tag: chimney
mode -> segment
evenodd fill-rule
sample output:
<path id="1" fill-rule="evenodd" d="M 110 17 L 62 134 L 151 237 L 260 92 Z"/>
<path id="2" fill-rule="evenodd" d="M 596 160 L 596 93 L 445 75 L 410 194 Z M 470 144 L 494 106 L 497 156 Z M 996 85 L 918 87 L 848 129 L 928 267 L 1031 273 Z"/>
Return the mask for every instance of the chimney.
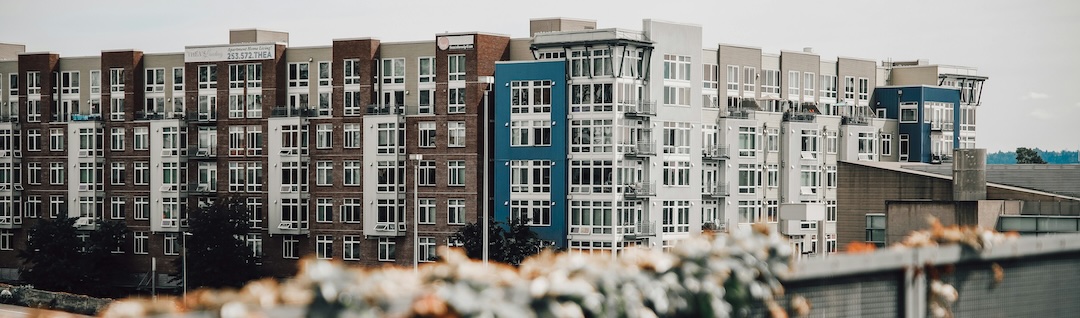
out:
<path id="1" fill-rule="evenodd" d="M 953 172 L 953 201 L 974 201 L 986 199 L 986 149 L 954 149 Z"/>

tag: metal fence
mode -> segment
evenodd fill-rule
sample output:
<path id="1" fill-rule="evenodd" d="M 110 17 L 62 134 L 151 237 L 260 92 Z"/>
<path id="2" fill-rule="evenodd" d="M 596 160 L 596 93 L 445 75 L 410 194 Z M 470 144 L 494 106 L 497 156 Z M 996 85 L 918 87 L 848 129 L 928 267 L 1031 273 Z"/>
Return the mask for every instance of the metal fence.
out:
<path id="1" fill-rule="evenodd" d="M 1063 317 L 1080 315 L 1080 302 L 1075 301 L 1080 292 L 1080 234 L 1059 234 L 1040 236 L 1026 236 L 978 251 L 959 245 L 919 248 L 885 249 L 863 254 L 845 254 L 806 260 L 795 264 L 792 273 L 782 276 L 786 294 L 780 298 L 780 304 L 788 305 L 792 297 L 801 296 L 808 300 L 812 307 L 810 317 L 930 317 L 928 310 L 928 292 L 931 280 L 937 279 L 956 288 L 959 298 L 950 306 L 954 317 Z M 766 316 L 765 308 L 751 309 L 748 316 Z M 1003 275 L 995 278 L 994 264 L 1001 267 Z"/>

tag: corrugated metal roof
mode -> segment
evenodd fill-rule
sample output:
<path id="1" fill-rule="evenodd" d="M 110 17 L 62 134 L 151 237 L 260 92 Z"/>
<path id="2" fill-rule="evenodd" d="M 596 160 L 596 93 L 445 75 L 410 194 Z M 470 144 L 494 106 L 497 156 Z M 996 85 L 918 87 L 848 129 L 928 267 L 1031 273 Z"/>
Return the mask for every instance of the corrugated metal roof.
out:
<path id="1" fill-rule="evenodd" d="M 986 166 L 986 178 L 987 182 L 1002 184 L 1031 189 L 1074 197 L 1080 197 L 1080 164 L 1057 165 L 1041 164 L 995 164 Z M 952 172 L 952 165 L 948 164 L 940 165 L 902 165 L 903 168 L 942 175 L 951 176 Z"/>

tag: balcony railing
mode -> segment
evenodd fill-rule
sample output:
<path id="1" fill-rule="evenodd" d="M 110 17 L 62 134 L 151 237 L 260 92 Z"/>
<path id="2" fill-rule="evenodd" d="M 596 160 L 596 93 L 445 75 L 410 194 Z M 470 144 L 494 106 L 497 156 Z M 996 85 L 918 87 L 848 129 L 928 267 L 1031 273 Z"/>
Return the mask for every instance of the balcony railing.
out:
<path id="1" fill-rule="evenodd" d="M 841 125 L 854 125 L 865 126 L 869 124 L 869 118 L 864 116 L 843 116 L 841 119 Z"/>
<path id="2" fill-rule="evenodd" d="M 312 117 L 316 115 L 315 109 L 306 108 L 290 107 L 281 107 L 274 107 L 271 113 L 271 117 Z"/>
<path id="3" fill-rule="evenodd" d="M 729 158 L 728 146 L 711 146 L 702 149 L 702 153 L 703 159 L 710 160 L 723 160 Z"/>
<path id="4" fill-rule="evenodd" d="M 393 115 L 404 114 L 405 108 L 403 104 L 393 105 L 382 105 L 374 104 L 372 105 L 368 105 L 366 110 L 366 114 L 371 115 Z"/>
<path id="5" fill-rule="evenodd" d="M 625 115 L 633 117 L 656 116 L 656 109 L 655 102 L 649 101 L 639 101 L 637 102 L 628 102 L 625 106 Z"/>
<path id="6" fill-rule="evenodd" d="M 812 123 L 816 121 L 816 113 L 804 112 L 785 112 L 783 116 L 783 121 L 792 122 L 803 122 Z"/>
<path id="7" fill-rule="evenodd" d="M 216 111 L 201 112 L 197 111 L 191 111 L 186 113 L 186 118 L 193 121 L 200 122 L 209 122 L 216 121 L 217 117 Z"/>
<path id="8" fill-rule="evenodd" d="M 71 117 L 71 121 L 101 121 L 103 120 L 100 114 L 72 114 Z"/>
<path id="9" fill-rule="evenodd" d="M 721 117 L 727 118 L 738 119 L 753 119 L 754 117 L 755 111 L 746 109 L 736 109 L 734 110 L 729 110 L 726 114 L 721 111 Z"/>
<path id="10" fill-rule="evenodd" d="M 719 198 L 728 197 L 730 194 L 730 189 L 727 183 L 719 184 L 707 186 L 703 188 L 703 196 L 714 198 Z"/>
<path id="11" fill-rule="evenodd" d="M 628 157 L 635 157 L 652 156 L 656 154 L 655 144 L 651 143 L 639 143 L 627 148 L 625 154 Z"/>
<path id="12" fill-rule="evenodd" d="M 624 186 L 624 196 L 628 199 L 632 199 L 652 196 L 656 196 L 655 184 L 651 182 L 640 182 L 638 183 L 628 184 Z"/>

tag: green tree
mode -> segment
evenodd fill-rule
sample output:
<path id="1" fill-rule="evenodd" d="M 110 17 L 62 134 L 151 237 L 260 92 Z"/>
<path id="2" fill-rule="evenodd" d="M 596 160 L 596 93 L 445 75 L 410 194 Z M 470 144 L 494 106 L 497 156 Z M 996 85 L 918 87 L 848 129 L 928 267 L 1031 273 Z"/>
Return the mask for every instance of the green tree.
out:
<path id="1" fill-rule="evenodd" d="M 247 282 L 262 276 L 257 265 L 258 259 L 247 245 L 244 238 L 250 230 L 249 220 L 249 207 L 239 198 L 228 197 L 217 200 L 213 205 L 192 208 L 189 213 L 188 222 L 188 234 L 181 234 L 186 236 L 186 253 L 172 262 L 175 268 L 183 270 L 183 257 L 187 257 L 187 282 L 189 290 L 200 287 L 222 288 L 227 287 L 240 287 Z"/>
<path id="2" fill-rule="evenodd" d="M 539 252 L 543 247 L 542 241 L 534 231 L 527 225 L 527 221 L 519 219 L 504 226 L 499 222 L 489 219 L 489 260 L 514 265 L 518 265 L 526 258 Z M 452 239 L 462 242 L 467 256 L 473 259 L 482 259 L 483 237 L 482 223 L 470 223 L 452 235 Z"/>
<path id="3" fill-rule="evenodd" d="M 41 289 L 100 296 L 109 294 L 125 274 L 119 255 L 111 253 L 123 244 L 127 231 L 126 226 L 123 222 L 109 221 L 100 221 L 94 230 L 81 233 L 87 235 L 85 241 L 79 237 L 80 231 L 74 226 L 76 219 L 64 216 L 53 220 L 43 219 L 37 222 L 34 227 L 29 229 L 29 238 L 26 249 L 18 251 L 18 257 L 23 260 L 20 269 L 21 279 Z"/>
<path id="4" fill-rule="evenodd" d="M 1031 149 L 1023 147 L 1016 148 L 1016 164 L 1044 164 L 1048 163 L 1038 154 L 1037 149 Z"/>

